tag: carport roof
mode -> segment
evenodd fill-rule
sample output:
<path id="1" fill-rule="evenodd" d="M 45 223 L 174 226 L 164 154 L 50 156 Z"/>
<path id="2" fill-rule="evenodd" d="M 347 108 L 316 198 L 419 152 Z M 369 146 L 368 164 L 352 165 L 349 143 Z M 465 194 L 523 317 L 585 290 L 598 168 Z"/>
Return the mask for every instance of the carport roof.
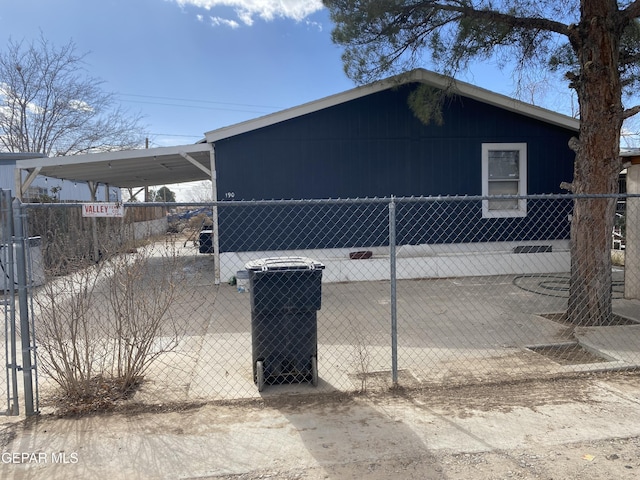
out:
<path id="1" fill-rule="evenodd" d="M 46 176 L 77 181 L 97 182 L 124 188 L 161 185 L 211 179 L 211 145 L 207 143 L 199 143 L 187 145 L 91 154 L 61 157 L 22 159 L 16 161 L 16 168 L 29 170 Z"/>

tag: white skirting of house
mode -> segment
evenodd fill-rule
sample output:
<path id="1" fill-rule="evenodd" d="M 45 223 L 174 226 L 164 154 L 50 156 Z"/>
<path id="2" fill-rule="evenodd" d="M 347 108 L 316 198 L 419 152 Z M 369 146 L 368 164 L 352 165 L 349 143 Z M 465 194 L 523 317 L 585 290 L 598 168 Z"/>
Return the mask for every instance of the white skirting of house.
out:
<path id="1" fill-rule="evenodd" d="M 569 240 L 554 240 L 550 241 L 505 242 L 423 245 L 405 245 L 396 247 L 396 275 L 398 279 L 439 278 L 498 275 L 546 274 L 568 272 L 570 267 Z M 361 248 L 247 252 L 229 252 L 220 254 L 221 282 L 225 282 L 232 278 L 249 261 L 267 257 L 304 256 L 322 262 L 325 266 L 322 282 L 374 281 L 390 279 L 389 247 L 363 247 Z M 350 259 L 349 253 L 371 250 L 373 256 L 368 259 Z M 529 253 L 515 253 L 519 247 Z M 539 250 L 551 250 L 535 252 Z"/>

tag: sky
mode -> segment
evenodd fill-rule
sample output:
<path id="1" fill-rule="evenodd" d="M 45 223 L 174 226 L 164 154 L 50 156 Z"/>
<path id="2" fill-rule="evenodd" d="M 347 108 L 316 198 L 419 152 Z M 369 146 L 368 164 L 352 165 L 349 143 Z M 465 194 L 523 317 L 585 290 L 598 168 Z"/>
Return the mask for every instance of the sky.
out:
<path id="1" fill-rule="evenodd" d="M 149 132 L 150 147 L 196 143 L 208 131 L 258 117 L 348 90 L 357 86 L 344 74 L 341 58 L 342 49 L 331 42 L 331 21 L 320 0 L 0 0 L 0 48 L 9 40 L 31 42 L 41 35 L 58 47 L 73 40 L 78 53 L 86 53 L 85 66 L 90 75 L 101 79 L 103 91 L 113 92 L 122 106 L 143 117 L 142 122 Z M 499 93 L 515 96 L 514 84 L 508 72 L 501 72 L 490 62 L 475 65 L 459 79 Z M 570 113 L 570 99 L 545 101 L 543 93 L 536 91 L 536 100 L 548 108 Z"/>
<path id="2" fill-rule="evenodd" d="M 103 89 L 117 94 L 118 101 L 129 110 L 141 114 L 150 134 L 151 147 L 195 143 L 207 131 L 257 117 L 353 88 L 354 84 L 343 74 L 339 48 L 331 43 L 329 16 L 319 0 L 0 0 L 0 46 L 9 39 L 31 41 L 41 35 L 58 46 L 73 40 L 79 53 L 88 53 L 85 60 L 88 72 L 104 81 Z"/>
<path id="3" fill-rule="evenodd" d="M 320 0 L 0 0 L 0 46 L 9 39 L 30 41 L 38 38 L 41 32 L 46 39 L 59 46 L 73 40 L 79 53 L 88 53 L 85 60 L 88 73 L 103 80 L 103 89 L 117 94 L 118 101 L 131 111 L 141 114 L 150 134 L 151 147 L 195 143 L 205 132 L 332 95 L 356 87 L 343 73 L 340 47 L 331 42 L 332 23 Z M 497 82 L 493 79 L 480 86 L 507 94 L 512 93 L 509 82 Z M 481 83 L 472 72 L 467 81 Z"/>

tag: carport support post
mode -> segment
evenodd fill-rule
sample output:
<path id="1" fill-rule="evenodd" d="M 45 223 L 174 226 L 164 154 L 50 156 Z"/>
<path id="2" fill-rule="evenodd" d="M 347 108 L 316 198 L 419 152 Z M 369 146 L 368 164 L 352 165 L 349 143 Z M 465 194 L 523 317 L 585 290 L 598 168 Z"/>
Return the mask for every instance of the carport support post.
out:
<path id="1" fill-rule="evenodd" d="M 391 321 L 391 337 L 392 359 L 392 378 L 393 386 L 397 386 L 398 382 L 398 362 L 397 339 L 397 296 L 396 273 L 396 207 L 395 198 L 393 195 L 389 204 L 389 240 L 390 262 L 390 289 Z"/>
<path id="2" fill-rule="evenodd" d="M 213 206 L 212 207 L 212 220 L 213 226 L 212 239 L 214 254 L 214 283 L 219 286 L 220 282 L 220 259 L 219 236 L 219 226 L 217 200 L 217 179 L 215 153 L 215 144 L 210 144 L 210 169 L 211 173 Z"/>
<path id="3" fill-rule="evenodd" d="M 98 235 L 97 228 L 97 219 L 94 217 L 90 217 L 92 233 L 93 253 L 93 261 L 97 263 L 99 260 Z M 92 203 L 97 201 L 97 192 L 98 184 L 94 182 L 88 182 L 88 186 L 90 190 L 91 198 Z"/>
<path id="4" fill-rule="evenodd" d="M 624 297 L 630 299 L 640 299 L 640 198 L 636 197 L 631 197 L 626 199 L 626 213 L 625 225 L 626 229 L 625 242 L 625 267 L 624 271 L 625 279 L 624 283 L 625 287 L 624 293 Z M 640 194 L 640 162 L 634 160 L 633 164 L 628 167 L 626 178 L 627 194 Z"/>
<path id="5" fill-rule="evenodd" d="M 13 202 L 14 231 L 16 251 L 15 259 L 20 321 L 20 333 L 22 348 L 22 365 L 24 385 L 25 409 L 25 413 L 28 417 L 34 414 L 34 403 L 32 369 L 32 351 L 29 315 L 27 284 L 26 239 L 25 239 L 23 218 L 24 214 L 20 200 L 16 198 Z"/>

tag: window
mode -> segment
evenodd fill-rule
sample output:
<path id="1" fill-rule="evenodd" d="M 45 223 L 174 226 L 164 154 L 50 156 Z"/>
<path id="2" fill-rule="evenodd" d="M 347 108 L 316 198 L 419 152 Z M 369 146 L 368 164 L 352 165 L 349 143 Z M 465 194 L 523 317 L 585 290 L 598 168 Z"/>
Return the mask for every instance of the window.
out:
<path id="1" fill-rule="evenodd" d="M 522 196 L 527 194 L 526 188 L 527 182 L 526 178 L 527 170 L 527 149 L 525 143 L 503 143 L 482 144 L 482 196 L 503 195 L 515 195 Z M 526 199 L 502 199 L 498 200 L 482 200 L 482 212 L 483 218 L 509 217 L 521 217 L 526 216 Z"/>

